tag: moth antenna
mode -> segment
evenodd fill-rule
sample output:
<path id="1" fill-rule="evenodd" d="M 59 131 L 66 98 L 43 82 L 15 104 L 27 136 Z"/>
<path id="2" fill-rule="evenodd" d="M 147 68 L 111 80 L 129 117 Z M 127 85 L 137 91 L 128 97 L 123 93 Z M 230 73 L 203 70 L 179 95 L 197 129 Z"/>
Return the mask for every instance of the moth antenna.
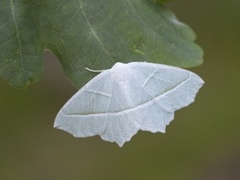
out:
<path id="1" fill-rule="evenodd" d="M 93 70 L 87 67 L 85 67 L 85 69 L 91 72 L 98 73 L 100 73 L 104 71 L 105 70 Z"/>

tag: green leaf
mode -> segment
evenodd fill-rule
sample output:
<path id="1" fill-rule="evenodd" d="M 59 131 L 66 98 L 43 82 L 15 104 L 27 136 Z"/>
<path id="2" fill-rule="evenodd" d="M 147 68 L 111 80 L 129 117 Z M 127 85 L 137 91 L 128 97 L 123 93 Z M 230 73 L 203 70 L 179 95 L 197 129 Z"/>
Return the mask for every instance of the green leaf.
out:
<path id="1" fill-rule="evenodd" d="M 171 1 L 169 0 L 149 0 L 155 3 L 157 2 L 160 3 L 164 3 L 168 1 Z"/>
<path id="2" fill-rule="evenodd" d="M 2 0 L 0 4 L 0 75 L 12 85 L 16 87 L 23 87 L 30 83 L 38 80 L 42 70 L 42 53 L 44 49 L 48 49 L 57 55 L 67 76 L 70 80 L 77 88 L 81 87 L 97 74 L 87 71 L 85 67 L 96 70 L 108 69 L 116 62 L 144 61 L 167 64 L 182 67 L 189 67 L 196 66 L 202 63 L 202 50 L 193 42 L 195 38 L 195 34 L 189 27 L 184 24 L 179 22 L 171 12 L 160 4 L 147 0 L 74 0 L 70 1 L 56 0 L 44 0 L 40 1 L 32 0 Z"/>
<path id="3" fill-rule="evenodd" d="M 0 3 L 0 76 L 8 82 L 13 86 L 17 87 L 22 88 L 26 87 L 29 83 L 33 83 L 39 80 L 43 67 L 42 52 L 39 29 L 40 29 L 39 17 L 40 15 L 40 5 L 38 1 L 22 0 L 1 0 Z"/>

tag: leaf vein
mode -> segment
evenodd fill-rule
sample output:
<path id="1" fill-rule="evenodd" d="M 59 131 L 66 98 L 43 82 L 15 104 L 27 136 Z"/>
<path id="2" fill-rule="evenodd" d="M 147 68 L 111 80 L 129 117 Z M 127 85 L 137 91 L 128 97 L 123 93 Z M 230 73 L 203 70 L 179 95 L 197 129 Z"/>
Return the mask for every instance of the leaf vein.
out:
<path id="1" fill-rule="evenodd" d="M 1 48 L 8 43 L 12 41 L 16 38 L 18 37 L 16 36 L 15 36 L 11 38 L 1 44 L 0 43 L 0 48 Z"/>
<path id="2" fill-rule="evenodd" d="M 25 78 L 26 80 L 26 75 L 23 68 L 23 64 L 22 53 L 21 47 L 20 38 L 19 32 L 17 24 L 15 12 L 15 8 L 14 5 L 13 0 L 10 0 L 11 7 L 11 11 L 13 19 L 14 25 L 16 31 L 17 43 L 19 51 L 19 55 L 20 59 L 19 59 L 21 63 L 21 68 L 23 71 L 23 75 Z"/>
<path id="3" fill-rule="evenodd" d="M 115 61 L 112 57 L 111 55 L 107 50 L 100 39 L 93 27 L 90 22 L 84 9 L 82 2 L 82 0 L 79 0 L 80 8 L 81 10 L 82 8 L 82 12 L 87 23 L 90 28 L 90 29 L 93 34 L 93 35 L 95 38 L 99 43 L 102 47 L 103 49 L 113 62 L 115 63 Z"/>

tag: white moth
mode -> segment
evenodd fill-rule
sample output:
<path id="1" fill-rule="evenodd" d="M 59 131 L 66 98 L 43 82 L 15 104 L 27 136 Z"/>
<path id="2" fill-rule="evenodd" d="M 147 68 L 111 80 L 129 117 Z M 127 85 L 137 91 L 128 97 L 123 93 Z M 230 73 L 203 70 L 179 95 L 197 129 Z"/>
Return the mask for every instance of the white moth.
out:
<path id="1" fill-rule="evenodd" d="M 190 71 L 179 68 L 166 65 L 142 62 L 133 62 L 126 64 L 118 62 L 110 69 L 103 71 L 84 86 L 65 104 L 58 114 L 53 127 L 69 132 L 75 137 L 86 137 L 98 135 L 104 140 L 112 142 L 116 142 L 119 146 L 123 146 L 124 143 L 128 141 L 140 130 L 154 132 L 160 132 L 164 133 L 167 125 L 173 120 L 175 111 L 189 105 L 193 102 L 198 91 L 204 83 L 200 77 Z"/>

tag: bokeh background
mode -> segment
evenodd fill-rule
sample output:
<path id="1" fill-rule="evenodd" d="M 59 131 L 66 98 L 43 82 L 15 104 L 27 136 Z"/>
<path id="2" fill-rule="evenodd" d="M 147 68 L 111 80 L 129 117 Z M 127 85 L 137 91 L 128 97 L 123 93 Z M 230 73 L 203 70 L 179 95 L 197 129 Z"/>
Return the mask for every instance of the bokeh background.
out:
<path id="1" fill-rule="evenodd" d="M 67 100 L 77 91 L 65 77 L 56 57 L 47 51 L 44 55 L 45 70 L 41 79 L 37 84 L 31 86 L 25 90 L 18 90 L 11 87 L 1 79 L 0 82 L 0 180 L 40 180 L 44 179 L 55 180 L 64 180 L 68 179 L 75 180 L 109 179 L 120 180 L 124 179 L 155 180 L 240 180 L 240 174 L 240 62 L 240 0 L 225 1 L 213 0 L 173 0 L 166 4 L 176 14 L 179 19 L 192 27 L 195 31 L 198 37 L 196 42 L 204 49 L 205 53 L 203 65 L 190 69 L 202 77 L 206 83 L 198 95 L 195 102 L 187 108 L 177 111 L 175 119 L 167 128 L 167 133 L 163 134 L 159 133 L 155 134 L 144 132 L 140 132 L 121 148 L 114 144 L 103 141 L 98 137 L 76 139 L 64 132 L 53 128 L 53 122 L 58 111 Z"/>

